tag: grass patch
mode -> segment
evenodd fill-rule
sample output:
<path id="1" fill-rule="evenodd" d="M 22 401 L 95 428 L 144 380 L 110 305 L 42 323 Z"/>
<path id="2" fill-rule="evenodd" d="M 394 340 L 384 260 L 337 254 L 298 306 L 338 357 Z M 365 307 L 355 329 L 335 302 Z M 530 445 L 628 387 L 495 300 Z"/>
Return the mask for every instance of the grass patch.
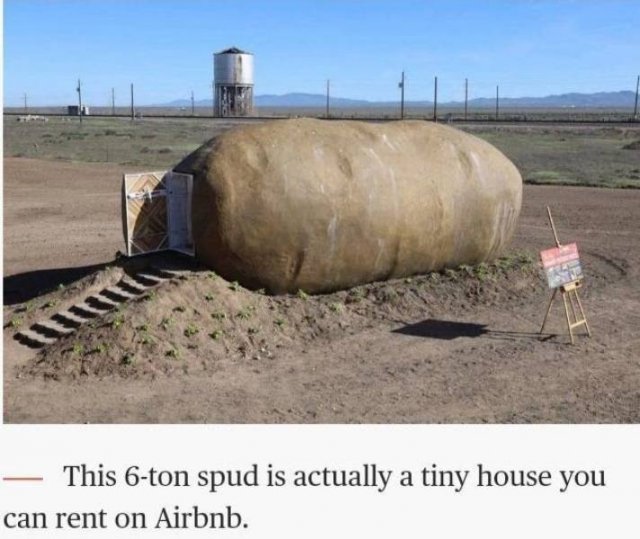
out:
<path id="1" fill-rule="evenodd" d="M 184 333 L 185 337 L 190 338 L 194 336 L 200 332 L 199 328 L 194 324 L 190 324 L 185 328 Z"/>

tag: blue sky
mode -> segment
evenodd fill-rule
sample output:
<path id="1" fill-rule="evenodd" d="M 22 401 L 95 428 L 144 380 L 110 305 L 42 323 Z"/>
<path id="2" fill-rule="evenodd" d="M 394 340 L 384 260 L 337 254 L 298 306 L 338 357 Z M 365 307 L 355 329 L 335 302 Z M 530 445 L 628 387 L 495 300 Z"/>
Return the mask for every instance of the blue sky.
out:
<path id="1" fill-rule="evenodd" d="M 536 96 L 574 91 L 589 92 L 635 89 L 635 79 L 640 70 L 640 1 L 339 1 L 87 0 L 4 0 L 4 105 L 21 105 L 25 91 L 32 106 L 76 102 L 75 83 L 79 76 L 83 82 L 83 100 L 93 106 L 109 105 L 113 86 L 118 104 L 126 105 L 131 81 L 135 84 L 138 104 L 152 104 L 188 97 L 193 89 L 196 99 L 209 98 L 212 75 L 212 53 L 233 45 L 255 53 L 257 94 L 298 92 L 323 93 L 326 79 L 332 79 L 332 95 L 375 100 L 397 100 L 400 71 L 406 70 L 406 99 L 431 99 L 434 75 L 438 75 L 441 101 L 463 98 L 464 77 L 470 78 L 470 97 L 492 96 L 498 83 L 503 97 Z"/>

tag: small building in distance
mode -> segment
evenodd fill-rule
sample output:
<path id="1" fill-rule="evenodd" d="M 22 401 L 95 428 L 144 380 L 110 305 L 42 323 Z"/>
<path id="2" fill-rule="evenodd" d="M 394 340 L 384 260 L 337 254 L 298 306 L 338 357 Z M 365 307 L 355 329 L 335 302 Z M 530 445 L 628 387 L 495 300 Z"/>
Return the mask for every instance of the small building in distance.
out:
<path id="1" fill-rule="evenodd" d="M 214 99 L 215 113 L 217 117 L 240 116 L 251 116 L 253 112 L 254 78 L 254 57 L 252 53 L 233 47 L 214 54 L 214 73 L 215 95 Z"/>
<path id="2" fill-rule="evenodd" d="M 70 116 L 79 116 L 80 114 L 79 106 L 77 105 L 69 105 L 67 108 L 67 114 Z M 82 116 L 86 116 L 90 115 L 90 111 L 88 106 L 84 105 L 82 107 Z"/>

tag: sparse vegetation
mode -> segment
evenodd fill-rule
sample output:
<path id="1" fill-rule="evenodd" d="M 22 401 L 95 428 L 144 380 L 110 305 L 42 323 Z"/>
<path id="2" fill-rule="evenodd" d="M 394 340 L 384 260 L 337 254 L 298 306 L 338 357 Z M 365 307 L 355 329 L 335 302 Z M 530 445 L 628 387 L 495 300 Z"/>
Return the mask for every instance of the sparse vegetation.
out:
<path id="1" fill-rule="evenodd" d="M 247 320 L 251 318 L 255 310 L 255 308 L 251 306 L 247 306 L 239 311 L 236 316 L 238 318 L 243 320 Z"/>
<path id="2" fill-rule="evenodd" d="M 488 264 L 483 262 L 477 265 L 474 269 L 475 276 L 482 281 L 486 280 L 491 274 L 491 269 Z"/>
<path id="3" fill-rule="evenodd" d="M 350 303 L 358 303 L 366 297 L 367 293 L 364 287 L 357 287 L 350 290 L 347 297 L 347 301 Z"/>
<path id="4" fill-rule="evenodd" d="M 132 365 L 135 363 L 135 359 L 133 354 L 131 353 L 127 353 L 125 354 L 124 354 L 121 361 L 123 365 Z"/>
<path id="5" fill-rule="evenodd" d="M 209 334 L 209 337 L 214 340 L 218 340 L 219 339 L 224 335 L 224 331 L 220 329 L 216 329 Z"/>
<path id="6" fill-rule="evenodd" d="M 102 342 L 104 343 L 100 343 L 97 345 L 92 349 L 91 349 L 90 353 L 103 355 L 106 354 L 109 349 L 109 345 L 110 344 Z"/>
<path id="7" fill-rule="evenodd" d="M 9 322 L 9 326 L 14 329 L 18 328 L 22 325 L 23 321 L 24 320 L 20 317 L 13 317 Z"/>
<path id="8" fill-rule="evenodd" d="M 199 328 L 194 324 L 190 324 L 184 329 L 184 333 L 185 337 L 190 338 L 199 333 Z"/>
<path id="9" fill-rule="evenodd" d="M 444 275 L 449 279 L 454 281 L 458 279 L 458 272 L 454 269 L 450 268 L 446 268 L 443 272 Z"/>
<path id="10" fill-rule="evenodd" d="M 598 126 L 585 127 L 532 125 L 523 123 L 518 125 L 462 125 L 456 126 L 494 144 L 510 158 L 520 169 L 526 182 L 571 185 L 587 185 L 621 187 L 640 187 L 636 153 L 640 141 L 622 127 Z M 46 124 L 35 125 L 13 122 L 5 123 L 5 155 L 94 162 L 106 161 L 105 142 L 109 145 L 109 161 L 140 166 L 167 167 L 173 165 L 178 158 L 192 151 L 212 136 L 210 120 L 175 120 L 168 122 L 140 122 L 133 125 L 124 125 L 122 121 L 108 118 L 92 118 L 83 125 L 83 132 L 70 131 L 67 118 L 51 118 Z M 527 118 L 553 118 L 555 111 L 528 111 Z M 369 109 L 348 112 L 340 111 L 349 116 L 371 114 Z M 589 114 L 582 111 L 565 111 L 564 115 L 583 117 Z M 229 127 L 221 124 L 214 134 L 221 132 Z M 611 112 L 610 117 L 621 117 L 618 113 Z M 486 112 L 480 111 L 474 115 L 484 116 Z M 597 118 L 601 118 L 603 113 L 599 110 Z"/>
<path id="11" fill-rule="evenodd" d="M 141 338 L 140 342 L 142 343 L 140 344 L 147 345 L 154 344 L 154 338 L 150 335 L 145 333 Z"/>
<path id="12" fill-rule="evenodd" d="M 172 326 L 174 321 L 172 317 L 165 317 L 161 320 L 160 325 L 162 329 L 167 330 Z"/>
<path id="13" fill-rule="evenodd" d="M 389 303 L 393 302 L 398 298 L 398 294 L 396 290 L 390 286 L 386 286 L 380 290 L 378 294 L 378 298 L 381 303 Z"/>
<path id="14" fill-rule="evenodd" d="M 175 348 L 171 348 L 165 352 L 165 356 L 172 359 L 177 359 L 181 356 L 180 355 L 179 351 Z"/>
<path id="15" fill-rule="evenodd" d="M 121 327 L 124 323 L 124 315 L 122 312 L 118 312 L 114 318 L 111 324 L 111 325 L 113 329 L 117 329 Z"/>

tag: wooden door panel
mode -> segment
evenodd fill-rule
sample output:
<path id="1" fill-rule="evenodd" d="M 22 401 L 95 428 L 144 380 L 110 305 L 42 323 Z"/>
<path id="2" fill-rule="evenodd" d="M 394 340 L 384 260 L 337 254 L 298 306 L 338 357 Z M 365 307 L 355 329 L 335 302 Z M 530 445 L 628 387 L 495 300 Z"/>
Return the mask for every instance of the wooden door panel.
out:
<path id="1" fill-rule="evenodd" d="M 164 177 L 166 172 L 152 172 L 139 174 L 129 174 L 124 176 L 124 191 L 126 211 L 125 220 L 127 244 L 127 252 L 129 256 L 168 249 L 168 225 L 167 192 Z"/>
<path id="2" fill-rule="evenodd" d="M 160 171 L 137 174 L 126 174 L 123 179 L 123 227 L 128 256 L 170 249 L 193 255 L 194 250 L 191 227 L 191 202 L 193 176 L 171 172 Z"/>

